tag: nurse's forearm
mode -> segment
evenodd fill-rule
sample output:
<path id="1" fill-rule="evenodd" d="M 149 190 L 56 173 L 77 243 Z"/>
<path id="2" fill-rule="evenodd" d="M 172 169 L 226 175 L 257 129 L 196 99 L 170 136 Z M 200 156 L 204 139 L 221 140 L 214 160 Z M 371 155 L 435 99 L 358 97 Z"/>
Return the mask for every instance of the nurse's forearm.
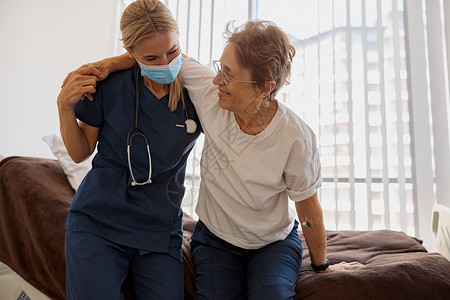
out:
<path id="1" fill-rule="evenodd" d="M 87 140 L 83 131 L 79 126 L 75 116 L 75 113 L 72 105 L 72 108 L 63 107 L 62 105 L 58 105 L 59 116 L 60 122 L 60 130 L 63 141 L 66 147 L 67 151 L 69 155 L 75 163 L 79 163 L 85 160 L 90 156 L 91 152 Z"/>
<path id="2" fill-rule="evenodd" d="M 96 92 L 96 87 L 97 81 L 103 78 L 102 74 L 97 70 L 91 66 L 82 66 L 68 75 L 64 81 L 63 86 L 57 98 L 57 104 L 60 122 L 60 131 L 69 155 L 75 163 L 83 162 L 94 150 L 98 135 L 99 130 L 82 123 L 78 124 L 75 114 L 74 106 L 81 98 L 85 98 L 84 102 L 93 100 L 92 94 Z"/>

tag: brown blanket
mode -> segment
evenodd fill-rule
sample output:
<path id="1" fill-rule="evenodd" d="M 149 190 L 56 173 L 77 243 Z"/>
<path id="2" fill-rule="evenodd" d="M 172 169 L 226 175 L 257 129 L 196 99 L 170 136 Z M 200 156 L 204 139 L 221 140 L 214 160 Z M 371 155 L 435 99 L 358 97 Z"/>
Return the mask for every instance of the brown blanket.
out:
<path id="1" fill-rule="evenodd" d="M 16 272 L 28 282 L 53 299 L 65 299 L 64 223 L 74 192 L 56 160 L 25 157 L 10 157 L 0 162 L 0 260 Z M 297 283 L 295 299 L 447 299 L 450 292 L 450 262 L 441 255 L 427 252 L 417 240 L 399 232 L 385 230 L 381 231 L 328 231 L 328 257 L 331 263 L 358 261 L 366 265 L 360 270 L 326 274 L 317 274 L 309 267 L 310 261 L 306 243 L 304 242 L 304 259 Z M 185 299 L 192 299 L 194 288 L 194 271 L 189 243 L 195 221 L 185 214 L 183 221 L 184 234 L 183 249 L 185 287 Z"/>
<path id="2" fill-rule="evenodd" d="M 401 232 L 386 230 L 378 231 L 343 231 L 327 232 L 327 250 L 330 263 L 338 263 L 342 261 L 357 261 L 366 265 L 357 270 L 332 273 L 318 274 L 311 269 L 308 250 L 304 251 L 304 258 L 297 283 L 295 299 L 446 299 L 450 299 L 450 262 L 440 254 L 427 252 L 420 242 Z M 304 248 L 308 248 L 305 241 Z"/>
<path id="3" fill-rule="evenodd" d="M 0 260 L 35 287 L 53 299 L 65 299 L 65 282 L 64 231 L 63 226 L 74 192 L 59 165 L 58 161 L 36 158 L 10 157 L 3 160 L 0 164 Z"/>

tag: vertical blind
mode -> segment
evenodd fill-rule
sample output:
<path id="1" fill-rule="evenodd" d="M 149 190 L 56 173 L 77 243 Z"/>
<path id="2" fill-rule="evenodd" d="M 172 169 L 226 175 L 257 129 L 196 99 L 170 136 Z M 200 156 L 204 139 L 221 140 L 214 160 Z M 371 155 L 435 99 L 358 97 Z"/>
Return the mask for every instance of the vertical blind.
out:
<path id="1" fill-rule="evenodd" d="M 296 49 L 290 84 L 280 91 L 278 100 L 296 112 L 318 134 L 324 183 L 319 193 L 327 229 L 390 229 L 403 231 L 411 235 L 418 235 L 418 220 L 415 157 L 412 102 L 409 73 L 412 69 L 407 54 L 411 52 L 406 35 L 406 17 L 404 5 L 411 0 L 280 0 L 275 3 L 271 0 L 164 0 L 180 26 L 180 42 L 183 51 L 206 65 L 220 57 L 225 41 L 222 34 L 228 21 L 233 20 L 239 25 L 250 19 L 263 19 L 273 21 L 287 33 Z M 199 163 L 203 141 L 200 139 L 189 159 L 186 180 L 186 195 L 182 205 L 191 213 L 197 199 L 200 180 Z M 425 7 L 430 10 L 428 2 L 438 2 L 438 8 L 433 9 L 444 14 L 444 2 L 427 0 Z M 430 139 L 426 136 L 421 140 L 431 147 Z M 122 9 L 126 5 L 132 1 L 122 1 Z M 450 9 L 447 2 L 445 11 L 448 16 Z M 423 14 L 419 20 L 427 23 Z"/>
<path id="2" fill-rule="evenodd" d="M 299 16 L 288 21 L 281 15 L 276 23 L 293 36 L 301 63 L 297 70 L 302 75 L 292 80 L 298 82 L 297 86 L 287 87 L 283 96 L 287 105 L 291 105 L 319 135 L 324 183 L 320 194 L 325 216 L 326 228 L 331 229 L 396 229 L 415 235 L 414 179 L 411 167 L 411 149 L 409 107 L 407 92 L 402 5 L 397 1 L 376 1 L 322 0 L 318 1 L 297 1 Z M 259 1 L 259 13 L 262 18 L 274 20 L 278 17 L 270 11 L 270 1 Z M 308 27 L 302 34 L 294 34 L 298 27 Z M 288 6 L 295 1 L 280 1 Z M 290 91 L 298 88 L 300 95 Z M 307 20 L 297 25 L 296 20 Z"/>

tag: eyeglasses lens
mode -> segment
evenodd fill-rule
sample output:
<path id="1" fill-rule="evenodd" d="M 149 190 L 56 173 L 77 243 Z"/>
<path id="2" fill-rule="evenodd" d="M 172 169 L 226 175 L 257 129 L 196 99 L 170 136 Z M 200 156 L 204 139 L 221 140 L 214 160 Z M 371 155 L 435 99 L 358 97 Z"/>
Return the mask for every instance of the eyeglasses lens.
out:
<path id="1" fill-rule="evenodd" d="M 221 69 L 221 65 L 220 61 L 216 60 L 213 63 L 216 73 L 220 73 L 220 74 L 225 85 L 228 85 L 230 83 L 230 79 L 228 77 Z"/>

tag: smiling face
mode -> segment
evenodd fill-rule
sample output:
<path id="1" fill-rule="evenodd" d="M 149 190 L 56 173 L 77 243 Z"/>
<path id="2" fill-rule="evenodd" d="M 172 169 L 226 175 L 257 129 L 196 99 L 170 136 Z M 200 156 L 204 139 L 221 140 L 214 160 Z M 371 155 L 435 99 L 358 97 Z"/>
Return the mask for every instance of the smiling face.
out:
<path id="1" fill-rule="evenodd" d="M 172 31 L 170 32 L 158 32 L 152 35 L 142 39 L 131 49 L 127 49 L 129 53 L 133 55 L 137 60 L 143 64 L 148 65 L 168 65 L 172 60 L 178 56 L 181 50 L 179 45 L 177 32 Z"/>
<path id="2" fill-rule="evenodd" d="M 249 109 L 257 103 L 259 97 L 257 85 L 253 83 L 241 82 L 231 82 L 226 86 L 219 71 L 213 81 L 214 85 L 218 85 L 219 91 L 219 106 L 224 109 L 237 113 L 242 113 Z M 234 80 L 249 81 L 253 80 L 251 71 L 240 64 L 235 52 L 233 43 L 229 43 L 224 49 L 223 53 L 220 60 L 221 61 L 222 71 L 228 76 L 230 80 Z"/>

